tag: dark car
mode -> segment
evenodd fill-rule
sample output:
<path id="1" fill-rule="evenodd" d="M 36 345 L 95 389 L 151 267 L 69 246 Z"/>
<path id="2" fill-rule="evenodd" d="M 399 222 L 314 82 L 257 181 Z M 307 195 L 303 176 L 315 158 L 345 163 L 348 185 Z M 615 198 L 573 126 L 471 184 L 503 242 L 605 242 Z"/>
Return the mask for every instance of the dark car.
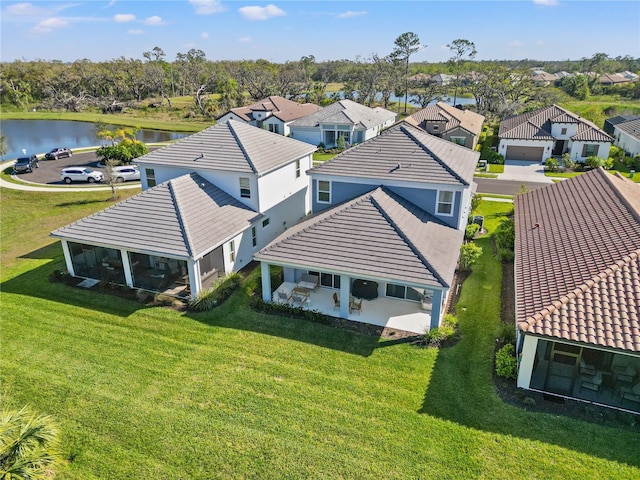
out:
<path id="1" fill-rule="evenodd" d="M 64 147 L 59 147 L 53 149 L 49 152 L 45 154 L 45 159 L 50 160 L 56 160 L 59 158 L 64 158 L 71 157 L 72 153 L 71 149 Z"/>
<path id="2" fill-rule="evenodd" d="M 32 155 L 28 157 L 21 157 L 17 159 L 15 163 L 13 168 L 15 173 L 31 173 L 34 168 L 39 168 L 38 160 L 36 155 Z"/>

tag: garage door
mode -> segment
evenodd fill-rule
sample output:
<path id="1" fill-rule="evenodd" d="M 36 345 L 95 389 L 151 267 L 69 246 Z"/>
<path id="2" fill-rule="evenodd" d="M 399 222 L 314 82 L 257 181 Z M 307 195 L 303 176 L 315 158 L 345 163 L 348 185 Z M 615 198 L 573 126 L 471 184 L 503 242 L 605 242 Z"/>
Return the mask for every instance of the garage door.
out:
<path id="1" fill-rule="evenodd" d="M 544 151 L 544 147 L 534 147 L 512 146 L 507 146 L 506 158 L 507 160 L 538 161 L 542 161 Z"/>

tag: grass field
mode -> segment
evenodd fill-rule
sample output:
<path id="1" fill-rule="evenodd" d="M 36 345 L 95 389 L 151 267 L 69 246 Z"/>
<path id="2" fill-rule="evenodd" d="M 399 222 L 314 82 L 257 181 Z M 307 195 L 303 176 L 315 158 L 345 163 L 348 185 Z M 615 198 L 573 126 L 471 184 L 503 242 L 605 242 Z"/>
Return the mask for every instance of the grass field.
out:
<path id="1" fill-rule="evenodd" d="M 59 245 L 47 236 L 50 230 L 104 207 L 108 193 L 37 193 L 2 191 L 1 221 L 1 324 L 0 375 L 3 406 L 17 407 L 26 404 L 54 416 L 60 427 L 66 461 L 56 478 L 77 479 L 346 478 L 371 479 L 442 478 L 488 478 L 637 479 L 640 475 L 640 433 L 630 427 L 604 426 L 550 415 L 533 413 L 505 404 L 495 395 L 492 379 L 492 355 L 500 309 L 500 264 L 494 259 L 488 238 L 477 240 L 484 253 L 464 286 L 458 307 L 462 339 L 456 346 L 440 350 L 354 334 L 308 322 L 258 314 L 249 309 L 244 288 L 221 307 L 207 314 L 185 314 L 48 282 L 48 274 L 64 265 Z M 483 201 L 486 228 L 493 229 L 513 205 Z"/>

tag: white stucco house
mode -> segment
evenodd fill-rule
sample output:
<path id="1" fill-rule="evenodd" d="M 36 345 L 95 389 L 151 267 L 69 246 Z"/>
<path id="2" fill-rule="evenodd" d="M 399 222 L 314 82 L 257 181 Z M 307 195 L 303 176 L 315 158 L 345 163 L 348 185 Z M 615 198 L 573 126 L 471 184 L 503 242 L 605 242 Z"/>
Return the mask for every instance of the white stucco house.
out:
<path id="1" fill-rule="evenodd" d="M 214 126 L 137 159 L 141 172 L 143 192 L 109 208 L 54 231 L 50 235 L 61 240 L 67 269 L 74 276 L 126 285 L 131 287 L 180 296 L 189 297 L 208 287 L 221 275 L 239 270 L 251 261 L 253 254 L 307 214 L 311 207 L 307 170 L 312 167 L 312 157 L 315 147 L 243 123 L 231 121 Z"/>
<path id="2" fill-rule="evenodd" d="M 234 108 L 217 118 L 217 123 L 225 123 L 229 120 L 234 120 L 265 129 L 271 132 L 286 136 L 290 135 L 289 125 L 296 120 L 317 112 L 322 108 L 317 105 L 309 103 L 300 104 L 280 96 L 271 96 L 247 106 Z"/>
<path id="3" fill-rule="evenodd" d="M 615 145 L 624 150 L 628 155 L 633 156 L 640 154 L 640 119 L 635 119 L 619 123 L 614 126 L 614 131 Z"/>
<path id="4" fill-rule="evenodd" d="M 341 100 L 321 109 L 317 112 L 297 120 L 289 125 L 291 137 L 301 141 L 315 145 L 324 144 L 326 148 L 334 148 L 337 144 L 338 138 L 343 137 L 347 145 L 362 143 L 376 136 L 384 129 L 394 124 L 397 114 L 380 107 L 370 108 L 350 100 Z"/>
<path id="5" fill-rule="evenodd" d="M 568 152 L 575 161 L 584 162 L 589 155 L 608 159 L 610 148 L 613 138 L 589 121 L 556 105 L 552 105 L 540 109 L 507 118 L 500 123 L 498 153 L 502 154 L 506 160 L 536 161 L 543 162 L 551 156 L 560 156 Z"/>

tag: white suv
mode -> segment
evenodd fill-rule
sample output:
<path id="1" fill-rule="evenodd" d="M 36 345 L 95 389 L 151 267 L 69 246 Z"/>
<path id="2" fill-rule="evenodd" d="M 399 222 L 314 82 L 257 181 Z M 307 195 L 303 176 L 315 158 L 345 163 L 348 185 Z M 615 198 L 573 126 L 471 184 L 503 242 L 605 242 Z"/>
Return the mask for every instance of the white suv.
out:
<path id="1" fill-rule="evenodd" d="M 140 180 L 140 171 L 136 165 L 130 165 L 128 166 L 121 166 L 113 167 L 112 172 L 116 182 L 121 183 L 121 182 L 130 181 Z"/>
<path id="2" fill-rule="evenodd" d="M 69 167 L 61 170 L 61 178 L 65 183 L 69 184 L 75 181 L 79 181 L 91 183 L 97 182 L 101 182 L 103 179 L 103 173 L 99 171 L 95 171 L 89 168 L 85 167 Z"/>

